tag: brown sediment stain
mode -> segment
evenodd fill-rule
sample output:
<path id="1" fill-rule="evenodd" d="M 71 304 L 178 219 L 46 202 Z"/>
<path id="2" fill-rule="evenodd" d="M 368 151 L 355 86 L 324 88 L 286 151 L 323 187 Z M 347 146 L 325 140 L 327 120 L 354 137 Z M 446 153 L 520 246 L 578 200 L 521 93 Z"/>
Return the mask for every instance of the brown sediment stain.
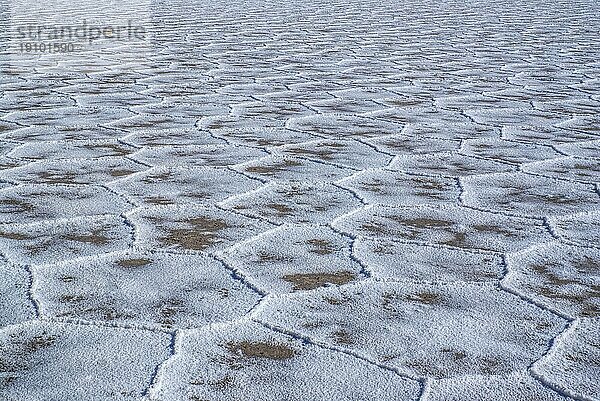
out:
<path id="1" fill-rule="evenodd" d="M 290 359 L 296 355 L 298 351 L 286 345 L 268 342 L 240 341 L 242 342 L 230 342 L 225 345 L 228 351 L 237 356 L 241 356 L 245 358 L 278 360 L 286 360 Z"/>
<path id="2" fill-rule="evenodd" d="M 169 246 L 178 246 L 185 249 L 196 250 L 203 250 L 219 241 L 217 233 L 229 227 L 226 221 L 218 218 L 200 217 L 196 217 L 181 222 L 191 226 L 186 228 L 174 228 L 166 229 L 167 234 L 157 239 L 163 244 Z"/>
<path id="3" fill-rule="evenodd" d="M 133 268 L 145 266 L 151 263 L 152 261 L 151 259 L 143 258 L 133 258 L 129 259 L 122 259 L 115 262 L 115 263 L 121 267 L 126 268 Z"/>
<path id="4" fill-rule="evenodd" d="M 259 263 L 287 262 L 288 263 L 293 262 L 294 258 L 289 256 L 279 255 L 268 252 L 264 250 L 260 250 L 257 254 Z"/>
<path id="5" fill-rule="evenodd" d="M 528 265 L 530 269 L 543 278 L 543 282 L 534 284 L 526 285 L 529 290 L 546 298 L 560 300 L 568 302 L 578 307 L 580 316 L 587 317 L 593 317 L 600 316 L 600 285 L 591 284 L 587 284 L 573 278 L 561 278 L 555 272 L 559 272 L 564 268 L 558 263 L 552 262 Z M 577 260 L 572 262 L 580 274 L 592 274 L 598 271 L 600 267 L 600 262 L 596 261 L 590 257 L 585 257 L 581 260 Z"/>
<path id="6" fill-rule="evenodd" d="M 67 234 L 60 236 L 66 240 L 72 241 L 94 245 L 106 245 L 110 242 L 110 238 L 105 235 L 106 229 L 104 228 L 93 229 L 90 233 L 82 234 Z"/>
<path id="7" fill-rule="evenodd" d="M 70 172 L 56 171 L 45 171 L 36 173 L 37 176 L 42 183 L 61 184 L 72 184 L 76 183 L 76 178 L 75 173 Z"/>
<path id="8" fill-rule="evenodd" d="M 439 294 L 427 291 L 423 291 L 415 294 L 409 294 L 404 297 L 404 301 L 415 302 L 428 305 L 438 305 L 442 303 L 443 297 Z"/>
<path id="9" fill-rule="evenodd" d="M 135 171 L 127 169 L 114 169 L 109 171 L 109 175 L 113 177 L 122 177 L 130 175 L 134 173 L 135 173 Z"/>
<path id="10" fill-rule="evenodd" d="M 320 255 L 328 255 L 333 253 L 339 249 L 333 245 L 330 241 L 323 239 L 310 239 L 305 241 L 306 244 L 315 248 L 309 250 L 309 252 L 314 253 Z"/>
<path id="11" fill-rule="evenodd" d="M 291 215 L 294 211 L 294 209 L 290 208 L 288 205 L 276 203 L 271 203 L 264 205 L 268 208 L 276 210 L 278 215 L 281 216 L 287 216 Z"/>
<path id="12" fill-rule="evenodd" d="M 4 212 L 10 213 L 14 213 L 31 212 L 34 208 L 32 204 L 20 199 L 5 199 L 0 201 L 0 206 L 6 206 L 8 210 Z"/>
<path id="13" fill-rule="evenodd" d="M 285 171 L 285 168 L 302 166 L 301 162 L 294 160 L 285 160 L 282 162 L 276 163 L 266 166 L 251 166 L 246 168 L 246 172 L 265 175 L 270 176 L 274 175 L 275 173 Z"/>
<path id="14" fill-rule="evenodd" d="M 166 171 L 166 172 L 148 175 L 141 180 L 142 182 L 147 183 L 155 183 L 161 181 L 165 181 L 169 180 L 173 178 L 173 173 L 170 171 Z"/>
<path id="15" fill-rule="evenodd" d="M 332 337 L 335 342 L 336 343 L 342 345 L 351 345 L 355 343 L 354 338 L 353 340 L 352 335 L 345 330 L 343 329 L 339 329 L 332 333 Z"/>
<path id="16" fill-rule="evenodd" d="M 356 276 L 353 272 L 347 271 L 337 271 L 339 272 L 319 273 L 300 273 L 285 275 L 281 278 L 285 281 L 293 285 L 293 290 L 310 290 L 325 286 L 327 284 L 342 285 L 354 280 Z"/>
<path id="17" fill-rule="evenodd" d="M 159 196 L 155 196 L 153 197 L 146 197 L 144 198 L 144 202 L 149 204 L 156 205 L 170 205 L 175 203 L 170 199 L 163 197 Z"/>

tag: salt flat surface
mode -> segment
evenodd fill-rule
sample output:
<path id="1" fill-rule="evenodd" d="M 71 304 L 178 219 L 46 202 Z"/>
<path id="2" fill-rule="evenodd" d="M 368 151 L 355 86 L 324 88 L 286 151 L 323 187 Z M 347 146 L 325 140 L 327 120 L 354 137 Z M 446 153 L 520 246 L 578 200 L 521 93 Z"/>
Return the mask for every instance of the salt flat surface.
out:
<path id="1" fill-rule="evenodd" d="M 600 401 L 600 6 L 596 0 L 517 1 L 335 0 L 280 1 L 130 0 L 120 2 L 0 0 L 0 401 L 328 401 L 403 400 Z M 139 36 L 66 39 L 78 46 L 73 52 L 22 51 L 21 45 L 57 40 L 32 37 L 39 25 L 78 28 L 85 21 L 88 26 L 141 28 Z"/>

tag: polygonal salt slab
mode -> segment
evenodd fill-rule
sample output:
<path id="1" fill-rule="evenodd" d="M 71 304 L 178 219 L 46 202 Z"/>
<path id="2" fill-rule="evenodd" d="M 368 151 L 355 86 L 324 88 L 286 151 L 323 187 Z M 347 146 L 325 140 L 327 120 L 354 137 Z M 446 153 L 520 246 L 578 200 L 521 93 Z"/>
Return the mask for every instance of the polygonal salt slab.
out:
<path id="1" fill-rule="evenodd" d="M 332 223 L 336 228 L 360 236 L 409 240 L 463 248 L 488 250 L 502 252 L 519 250 L 536 243 L 550 241 L 552 237 L 541 220 L 517 217 L 511 217 L 488 212 L 483 212 L 457 206 L 444 205 L 435 207 L 427 206 L 389 207 L 378 205 L 365 208 L 351 215 L 346 216 Z"/>
<path id="2" fill-rule="evenodd" d="M 250 191 L 263 185 L 261 181 L 249 178 L 237 172 L 225 168 L 213 167 L 156 167 L 142 173 L 123 179 L 110 186 L 120 193 L 125 194 L 139 204 L 163 205 L 188 203 L 203 204 L 221 201 L 233 195 Z"/>
<path id="3" fill-rule="evenodd" d="M 375 277 L 390 278 L 417 282 L 421 281 L 442 282 L 465 281 L 495 281 L 500 279 L 505 271 L 501 256 L 495 254 L 442 247 L 437 247 L 397 242 L 389 239 L 381 238 L 358 238 L 354 245 L 354 255 L 365 264 Z"/>
<path id="4" fill-rule="evenodd" d="M 106 125 L 109 127 L 131 132 L 140 131 L 170 129 L 189 129 L 194 127 L 195 119 L 191 118 L 176 117 L 164 114 L 140 114 L 131 117 L 123 118 Z"/>
<path id="5" fill-rule="evenodd" d="M 520 164 L 530 162 L 560 157 L 563 156 L 552 148 L 553 147 L 510 141 L 497 138 L 482 138 L 480 139 L 469 139 L 464 142 L 461 152 L 466 155 L 477 156 L 482 158 Z"/>
<path id="6" fill-rule="evenodd" d="M 160 103 L 146 104 L 133 107 L 135 111 L 146 114 L 161 114 L 179 117 L 195 117 L 199 118 L 207 116 L 216 115 L 228 114 L 230 109 L 227 104 L 191 103 L 171 100 L 167 102 L 164 101 Z"/>
<path id="7" fill-rule="evenodd" d="M 43 141 L 98 141 L 113 140 L 123 135 L 122 131 L 115 130 L 102 127 L 80 127 L 58 126 L 32 126 L 11 131 L 4 136 L 4 139 L 34 143 L 38 145 Z"/>
<path id="8" fill-rule="evenodd" d="M 34 321 L 11 327 L 0 331 L 0 398 L 5 400 L 38 401 L 42 399 L 68 401 L 94 400 L 103 401 L 123 400 L 132 401 L 141 399 L 149 385 L 154 371 L 169 355 L 170 336 L 164 333 L 82 325 L 40 322 Z"/>
<path id="9" fill-rule="evenodd" d="M 596 111 L 593 115 L 581 116 L 577 116 L 565 121 L 563 121 L 557 124 L 558 127 L 571 131 L 575 131 L 597 135 L 600 134 L 600 119 Z"/>
<path id="10" fill-rule="evenodd" d="M 509 256 L 507 260 L 509 271 L 503 282 L 506 286 L 517 290 L 528 297 L 570 316 L 587 316 L 591 317 L 600 316 L 600 249 L 582 248 L 556 243 L 547 246 L 536 248 Z"/>
<path id="11" fill-rule="evenodd" d="M 418 138 L 423 137 L 430 137 L 451 140 L 497 137 L 499 133 L 499 129 L 488 125 L 483 125 L 470 122 L 452 123 L 430 122 L 423 124 L 409 124 L 401 134 L 410 135 Z"/>
<path id="12" fill-rule="evenodd" d="M 362 169 L 373 167 L 382 167 L 387 165 L 392 160 L 391 156 L 381 153 L 370 146 L 360 142 L 352 140 L 317 140 L 300 144 L 283 146 L 276 149 L 276 152 L 286 155 L 306 158 L 351 168 Z"/>
<path id="13" fill-rule="evenodd" d="M 600 199 L 593 186 L 578 183 L 561 181 L 555 179 L 530 175 L 519 172 L 513 172 L 466 177 L 462 179 L 463 193 L 462 198 L 465 205 L 496 211 L 502 211 L 531 216 L 546 216 L 570 214 L 588 210 L 595 210 Z"/>
<path id="14" fill-rule="evenodd" d="M 393 170 L 400 170 L 405 172 L 443 176 L 452 177 L 459 177 L 500 172 L 514 171 L 517 167 L 507 164 L 448 152 L 428 155 L 410 155 L 397 156 L 390 165 L 389 168 Z"/>
<path id="15" fill-rule="evenodd" d="M 247 119 L 258 118 L 262 118 L 278 120 L 285 120 L 291 117 L 296 117 L 313 114 L 314 112 L 302 105 L 296 102 L 274 102 L 252 101 L 231 105 L 230 115 Z"/>
<path id="16" fill-rule="evenodd" d="M 7 155 L 11 157 L 30 160 L 58 160 L 62 159 L 95 158 L 125 156 L 134 152 L 136 150 L 132 146 L 124 144 L 115 140 L 116 141 L 65 141 L 29 142 L 14 149 Z"/>
<path id="17" fill-rule="evenodd" d="M 212 129 L 211 132 L 217 137 L 223 138 L 229 142 L 249 146 L 261 147 L 278 146 L 306 142 L 315 139 L 315 136 L 309 133 L 301 132 L 284 128 L 272 128 L 246 127 L 233 130 L 231 129 Z"/>
<path id="18" fill-rule="evenodd" d="M 598 240 L 600 233 L 600 211 L 592 211 L 590 212 L 585 212 L 563 217 L 548 219 L 551 225 L 560 237 L 585 246 L 600 247 Z"/>
<path id="19" fill-rule="evenodd" d="M 275 180 L 302 181 L 320 181 L 331 182 L 336 181 L 343 177 L 351 175 L 355 170 L 312 161 L 295 157 L 272 155 L 236 166 L 235 169 L 253 176 L 264 179 Z"/>
<path id="20" fill-rule="evenodd" d="M 150 249 L 158 248 L 182 251 L 212 251 L 222 249 L 261 233 L 273 228 L 274 226 L 257 219 L 248 218 L 210 206 L 202 207 L 189 205 L 183 206 L 157 206 L 149 208 L 136 209 L 130 214 L 130 218 L 138 229 L 136 237 L 136 243 L 141 246 Z"/>
<path id="21" fill-rule="evenodd" d="M 0 190 L 0 223 L 19 223 L 82 216 L 89 216 L 105 214 L 120 214 L 133 207 L 125 199 L 103 187 L 95 186 L 82 186 L 35 184 L 25 184 Z"/>
<path id="22" fill-rule="evenodd" d="M 566 144 L 556 146 L 559 150 L 571 156 L 586 158 L 600 159 L 600 140 L 593 140 L 591 141 L 579 142 Z"/>
<path id="23" fill-rule="evenodd" d="M 325 349 L 292 337 L 269 330 L 257 323 L 244 322 L 195 331 L 186 331 L 178 337 L 175 356 L 168 361 L 160 372 L 161 379 L 151 393 L 151 399 L 166 399 L 174 401 L 201 400 L 228 400 L 241 399 L 249 401 L 303 401 L 308 399 L 322 401 L 328 400 L 349 401 L 355 400 L 376 401 L 386 399 L 417 400 L 420 392 L 418 383 L 402 377 L 395 373 L 340 352 Z"/>
<path id="24" fill-rule="evenodd" d="M 36 311 L 29 294 L 29 288 L 31 280 L 29 272 L 22 267 L 10 264 L 0 256 L 0 329 L 5 326 L 19 323 L 36 318 Z M 2 382 L 2 365 L 0 365 L 0 385 Z"/>
<path id="25" fill-rule="evenodd" d="M 577 181 L 587 183 L 591 183 L 600 182 L 600 164 L 597 160 L 581 159 L 570 157 L 558 159 L 533 163 L 523 166 L 523 170 L 526 171 L 552 177 Z"/>
<path id="26" fill-rule="evenodd" d="M 286 127 L 292 129 L 314 134 L 322 135 L 331 138 L 338 138 L 361 137 L 365 138 L 396 134 L 400 133 L 403 127 L 402 125 L 391 122 L 380 121 L 375 119 L 356 116 L 352 116 L 331 114 L 322 114 L 297 118 L 293 117 L 288 120 Z"/>
<path id="27" fill-rule="evenodd" d="M 525 372 L 515 372 L 504 375 L 480 375 L 466 376 L 457 378 L 436 380 L 431 385 L 427 399 L 429 401 L 462 401 L 466 400 L 491 401 L 528 401 L 532 400 L 541 401 L 571 401 L 571 398 L 561 395 L 537 381 Z"/>
<path id="28" fill-rule="evenodd" d="M 453 151 L 460 149 L 460 141 L 447 139 L 422 137 L 423 136 L 395 135 L 369 139 L 365 140 L 386 153 L 397 155 L 409 155 L 426 154 Z"/>
<path id="29" fill-rule="evenodd" d="M 358 114 L 374 112 L 385 107 L 369 99 L 358 99 L 346 98 L 344 99 L 339 98 L 335 99 L 331 99 L 306 102 L 312 109 L 316 110 L 320 113 L 325 114 L 330 113 L 335 114 L 358 115 Z"/>
<path id="30" fill-rule="evenodd" d="M 598 378 L 598 373 L 600 357 L 600 319 L 581 319 L 572 323 L 571 327 L 556 340 L 553 347 L 547 355 L 534 365 L 533 369 L 536 374 L 551 385 L 559 389 L 577 399 L 597 400 L 600 393 L 600 382 Z"/>
<path id="31" fill-rule="evenodd" d="M 403 108 L 389 108 L 372 112 L 364 115 L 384 121 L 405 125 L 418 125 L 422 124 L 426 125 L 431 123 L 436 124 L 458 124 L 468 122 L 468 118 L 462 114 L 454 111 L 439 109 L 435 107 L 407 107 Z"/>
<path id="32" fill-rule="evenodd" d="M 33 290 L 40 305 L 41 313 L 46 316 L 62 317 L 96 321 L 115 322 L 131 325 L 186 328 L 198 327 L 210 323 L 237 319 L 243 316 L 261 297 L 239 281 L 234 279 L 229 271 L 219 262 L 206 256 L 140 253 L 119 253 L 80 262 L 70 262 L 49 266 L 35 268 L 36 283 Z"/>
<path id="33" fill-rule="evenodd" d="M 52 127 L 65 126 L 74 128 L 79 127 L 95 128 L 99 125 L 108 125 L 113 121 L 130 117 L 133 113 L 123 108 L 107 107 L 63 107 L 43 110 L 31 110 L 17 111 L 10 113 L 2 118 L 10 122 L 17 122 L 24 125 L 35 125 Z"/>
<path id="34" fill-rule="evenodd" d="M 584 133 L 573 131 L 563 130 L 553 127 L 525 126 L 508 126 L 502 128 L 502 138 L 515 140 L 537 144 L 557 145 L 597 139 L 597 137 Z"/>
<path id="35" fill-rule="evenodd" d="M 520 126 L 524 125 L 539 126 L 551 126 L 562 121 L 562 117 L 555 114 L 541 111 L 521 108 L 496 108 L 492 109 L 474 109 L 466 110 L 463 112 L 476 122 L 480 124 L 498 127 L 515 125 Z"/>
<path id="36" fill-rule="evenodd" d="M 221 205 L 248 215 L 258 217 L 276 223 L 313 223 L 318 224 L 332 219 L 362 206 L 361 202 L 349 192 L 331 184 L 323 183 L 282 182 L 278 183 L 270 183 L 256 191 L 230 198 Z"/>
<path id="37" fill-rule="evenodd" d="M 192 145 L 206 145 L 225 144 L 225 141 L 211 136 L 209 132 L 196 129 L 192 127 L 193 128 L 165 129 L 151 129 L 137 130 L 130 134 L 123 136 L 122 140 L 127 143 L 133 144 L 138 146 L 147 147 L 175 146 Z"/>
<path id="38" fill-rule="evenodd" d="M 4 225 L 0 227 L 0 249 L 11 261 L 21 264 L 48 264 L 79 257 L 94 255 L 125 249 L 130 245 L 132 230 L 121 217 L 113 216 L 97 216 L 60 220 L 48 221 L 19 225 Z"/>
<path id="39" fill-rule="evenodd" d="M 424 204 L 457 203 L 460 195 L 460 189 L 456 180 L 451 178 L 435 177 L 416 175 L 411 175 L 399 172 L 379 169 L 369 169 L 339 181 L 340 186 L 354 190 L 366 203 L 372 203 L 394 205 L 413 205 Z"/>
<path id="40" fill-rule="evenodd" d="M 55 161 L 41 161 L 33 162 L 23 166 L 0 172 L 0 179 L 23 183 L 66 184 L 96 184 L 109 182 L 146 169 L 143 165 L 121 157 L 108 157 L 103 159 L 91 160 L 84 159 Z"/>
<path id="41" fill-rule="evenodd" d="M 283 226 L 236 246 L 226 251 L 225 256 L 230 263 L 248 275 L 254 283 L 270 292 L 283 293 L 292 291 L 309 290 L 329 285 L 343 285 L 360 278 L 361 266 L 351 258 L 351 241 L 327 227 L 302 225 L 304 226 Z"/>
<path id="42" fill-rule="evenodd" d="M 153 148 L 145 148 L 137 152 L 133 157 L 137 160 L 155 166 L 163 166 L 167 165 L 200 167 L 211 166 L 228 166 L 242 163 L 268 155 L 266 151 L 259 149 L 239 146 L 221 145 L 209 145 L 199 146 L 189 145 L 187 146 L 169 146 Z"/>
<path id="43" fill-rule="evenodd" d="M 565 322 L 560 318 L 492 285 L 458 284 L 441 284 L 437 285 L 366 282 L 318 290 L 309 294 L 297 293 L 270 299 L 258 310 L 257 319 L 278 327 L 305 335 L 314 340 L 351 350 L 385 365 L 395 367 L 410 375 L 443 377 L 457 377 L 470 374 L 503 374 L 525 369 L 544 354 L 550 342 L 563 328 Z"/>

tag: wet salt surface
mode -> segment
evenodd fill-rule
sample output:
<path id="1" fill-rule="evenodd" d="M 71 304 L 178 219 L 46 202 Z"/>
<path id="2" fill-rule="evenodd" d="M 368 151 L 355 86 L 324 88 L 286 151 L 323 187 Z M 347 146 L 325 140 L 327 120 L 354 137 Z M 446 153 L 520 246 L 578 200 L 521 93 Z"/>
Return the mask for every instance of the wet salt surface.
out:
<path id="1" fill-rule="evenodd" d="M 322 400 L 599 400 L 600 308 L 600 99 L 598 3 L 590 0 L 518 3 L 512 0 L 432 3 L 418 0 L 350 2 L 201 1 L 94 3 L 85 0 L 44 3 L 0 0 L 0 329 L 0 399 L 12 401 L 67 400 Z M 136 37 L 75 40 L 76 52 L 19 51 L 41 39 L 27 36 L 27 26 L 128 26 L 129 21 L 144 32 Z"/>

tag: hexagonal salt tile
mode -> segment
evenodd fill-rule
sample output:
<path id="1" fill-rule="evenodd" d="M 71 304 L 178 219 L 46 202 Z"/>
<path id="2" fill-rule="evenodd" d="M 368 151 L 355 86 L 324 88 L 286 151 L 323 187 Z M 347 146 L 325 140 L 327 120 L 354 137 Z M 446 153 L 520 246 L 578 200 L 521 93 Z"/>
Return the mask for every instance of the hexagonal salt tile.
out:
<path id="1" fill-rule="evenodd" d="M 570 246 L 558 243 L 553 244 L 508 256 L 508 274 L 503 282 L 507 286 L 554 309 L 571 316 L 600 316 L 600 250 Z"/>
<path id="2" fill-rule="evenodd" d="M 212 145 L 227 144 L 224 140 L 218 139 L 212 136 L 209 132 L 199 130 L 195 128 L 171 128 L 166 129 L 151 129 L 137 130 L 127 135 L 124 135 L 122 139 L 124 142 L 144 147 L 178 146 L 191 145 Z"/>
<path id="3" fill-rule="evenodd" d="M 566 144 L 556 146 L 560 151 L 565 153 L 569 155 L 584 158 L 589 158 L 600 159 L 600 140 L 593 140 L 589 141 L 577 142 Z"/>
<path id="4" fill-rule="evenodd" d="M 31 142 L 38 145 L 43 141 L 109 141 L 124 135 L 122 131 L 100 127 L 80 127 L 58 126 L 45 126 L 34 126 L 17 129 L 8 133 L 3 137 L 6 139 L 24 142 Z"/>
<path id="5" fill-rule="evenodd" d="M 492 210 L 503 211 L 532 216 L 546 216 L 570 214 L 588 210 L 595 210 L 600 199 L 593 186 L 576 183 L 571 183 L 550 178 L 535 176 L 518 172 L 473 176 L 462 179 L 463 194 L 462 198 L 465 205 Z"/>
<path id="6" fill-rule="evenodd" d="M 58 399 L 66 401 L 76 401 L 92 399 L 100 401 L 125 400 L 139 400 L 149 386 L 152 375 L 157 366 L 169 356 L 170 335 L 163 333 L 98 327 L 86 325 L 71 325 L 36 321 L 27 323 L 0 331 L 0 398 L 7 400 L 36 401 L 43 399 Z"/>
<path id="7" fill-rule="evenodd" d="M 339 185 L 352 190 L 368 203 L 395 205 L 413 205 L 424 204 L 457 203 L 460 195 L 460 189 L 456 180 L 451 178 L 421 176 L 417 175 L 411 175 L 399 172 L 380 169 L 369 169 L 339 181 Z"/>
<path id="8" fill-rule="evenodd" d="M 600 247 L 598 243 L 600 222 L 600 211 L 592 211 L 590 212 L 584 212 L 572 215 L 562 217 L 550 218 L 549 221 L 555 231 L 560 237 L 585 246 Z"/>
<path id="9" fill-rule="evenodd" d="M 392 135 L 375 138 L 365 140 L 386 153 L 397 155 L 409 155 L 426 154 L 453 151 L 460 149 L 460 141 L 456 140 L 437 138 L 432 138 L 420 136 L 400 135 Z"/>
<path id="10" fill-rule="evenodd" d="M 236 170 L 264 179 L 275 180 L 302 181 L 319 181 L 332 182 L 338 180 L 343 177 L 351 175 L 355 170 L 312 161 L 295 157 L 276 155 L 272 155 L 235 166 Z"/>
<path id="11" fill-rule="evenodd" d="M 242 163 L 268 155 L 266 151 L 259 149 L 240 146 L 222 145 L 205 145 L 201 146 L 189 145 L 187 146 L 168 146 L 153 148 L 145 148 L 137 152 L 134 156 L 135 159 L 154 166 L 161 166 L 168 165 L 200 167 L 209 166 L 227 166 Z"/>
<path id="12" fill-rule="evenodd" d="M 383 238 L 360 238 L 355 242 L 354 251 L 355 256 L 365 264 L 375 277 L 392 278 L 403 280 L 441 282 L 466 281 L 493 281 L 501 279 L 505 268 L 502 259 L 499 255 L 478 251 L 474 251 L 396 242 L 392 240 Z"/>
<path id="13" fill-rule="evenodd" d="M 229 142 L 249 146 L 262 147 L 277 146 L 300 143 L 314 140 L 316 137 L 307 133 L 284 128 L 270 128 L 252 127 L 248 127 L 233 129 L 211 129 L 211 132 L 217 137 L 225 138 Z"/>
<path id="14" fill-rule="evenodd" d="M 568 331 L 564 333 L 554 342 L 554 346 L 547 355 L 534 365 L 533 371 L 551 385 L 578 399 L 597 400 L 600 393 L 600 383 L 597 379 L 600 366 L 600 319 L 582 319 L 574 322 Z"/>
<path id="15" fill-rule="evenodd" d="M 68 262 L 34 269 L 36 280 L 34 290 L 42 315 L 98 321 L 115 322 L 132 325 L 186 328 L 198 327 L 210 323 L 231 320 L 242 317 L 261 297 L 232 276 L 220 262 L 206 256 L 139 253 L 118 253 L 78 262 Z"/>
<path id="16" fill-rule="evenodd" d="M 464 248 L 488 250 L 501 252 L 522 249 L 533 244 L 552 240 L 552 236 L 541 220 L 517 217 L 512 217 L 455 206 L 446 205 L 437 207 L 427 206 L 392 207 L 376 205 L 367 207 L 353 214 L 345 216 L 332 224 L 337 228 L 361 236 L 381 238 L 394 238 Z"/>
<path id="17" fill-rule="evenodd" d="M 279 293 L 303 290 L 310 290 L 328 285 L 343 285 L 360 278 L 361 266 L 351 258 L 351 241 L 327 227 L 302 225 L 303 226 L 283 226 L 267 233 L 235 246 L 226 251 L 225 256 L 231 265 L 246 273 L 259 287 L 271 292 Z"/>
<path id="18" fill-rule="evenodd" d="M 222 206 L 235 210 L 248 215 L 258 217 L 276 223 L 322 223 L 362 206 L 361 202 L 349 192 L 331 184 L 323 183 L 282 182 L 278 183 L 270 183 L 256 191 L 231 198 L 222 203 Z"/>
<path id="19" fill-rule="evenodd" d="M 372 167 L 382 167 L 387 165 L 392 160 L 391 156 L 379 152 L 372 147 L 363 143 L 353 140 L 317 140 L 309 142 L 279 147 L 274 151 L 286 155 L 300 157 L 334 164 L 351 168 L 362 169 Z"/>
<path id="20" fill-rule="evenodd" d="M 320 114 L 311 116 L 297 118 L 293 117 L 288 120 L 286 127 L 292 129 L 314 134 L 318 134 L 331 138 L 363 137 L 364 138 L 388 135 L 400 133 L 403 126 L 397 123 L 380 121 L 370 118 L 363 117 L 331 114 Z"/>
<path id="21" fill-rule="evenodd" d="M 523 143 L 496 138 L 482 138 L 478 139 L 469 139 L 464 142 L 461 152 L 467 155 L 477 156 L 482 158 L 507 162 L 512 163 L 524 163 L 560 157 L 563 156 L 551 147 L 547 146 Z"/>
<path id="22" fill-rule="evenodd" d="M 284 399 L 291 401 L 310 400 L 335 400 L 344 401 L 357 400 L 372 401 L 386 399 L 417 400 L 420 391 L 418 383 L 400 376 L 395 373 L 342 353 L 325 349 L 292 337 L 269 330 L 257 323 L 248 322 L 183 333 L 178 339 L 175 356 L 168 361 L 161 373 L 161 380 L 151 394 L 151 398 L 181 401 L 192 399 L 205 400 L 243 399 L 250 401 L 278 401 Z"/>
<path id="23" fill-rule="evenodd" d="M 132 230 L 121 217 L 113 216 L 97 216 L 49 221 L 18 225 L 4 225 L 0 227 L 0 249 L 11 261 L 21 264 L 49 264 L 68 259 L 105 253 L 128 248 L 131 241 Z"/>
<path id="24" fill-rule="evenodd" d="M 431 401 L 461 401 L 467 399 L 485 401 L 525 401 L 529 400 L 546 401 L 568 401 L 573 400 L 547 387 L 524 372 L 516 372 L 504 375 L 480 375 L 438 380 L 432 383 L 427 399 Z"/>
<path id="25" fill-rule="evenodd" d="M 253 190 L 263 185 L 261 181 L 249 178 L 241 174 L 226 168 L 212 167 L 167 167 L 155 167 L 147 171 L 111 184 L 115 190 L 126 195 L 140 204 L 144 203 L 157 205 L 178 204 L 188 203 L 203 204 L 220 201 L 237 194 Z"/>
<path id="26" fill-rule="evenodd" d="M 466 176 L 502 172 L 515 171 L 517 167 L 507 164 L 463 155 L 455 153 L 448 152 L 442 153 L 408 156 L 410 155 L 397 156 L 390 165 L 389 168 L 393 170 L 398 170 L 406 172 L 452 177 L 462 177 Z"/>
<path id="27" fill-rule="evenodd" d="M 297 293 L 270 299 L 258 310 L 257 319 L 272 325 L 304 334 L 315 340 L 347 349 L 412 375 L 442 377 L 455 377 L 471 374 L 500 374 L 525 369 L 544 354 L 550 342 L 565 326 L 563 320 L 491 285 L 459 284 L 417 285 L 365 282 L 342 287 L 322 289 L 309 294 Z"/>
<path id="28" fill-rule="evenodd" d="M 95 158 L 125 156 L 134 152 L 135 148 L 129 145 L 124 144 L 115 140 L 113 141 L 64 141 L 28 142 L 12 150 L 8 156 L 11 157 L 30 160 L 55 160 L 66 159 L 89 158 Z"/>
<path id="29" fill-rule="evenodd" d="M 152 130 L 173 129 L 193 129 L 196 119 L 190 118 L 176 117 L 164 114 L 140 114 L 133 116 L 119 119 L 106 125 L 109 127 L 131 132 Z"/>
<path id="30" fill-rule="evenodd" d="M 450 140 L 454 140 L 478 138 L 497 137 L 499 134 L 499 129 L 488 125 L 483 125 L 470 122 L 451 123 L 431 122 L 416 124 L 409 124 L 401 134 L 410 135 L 416 137 L 430 137 Z"/>
<path id="31" fill-rule="evenodd" d="M 587 183 L 591 183 L 600 182 L 600 164 L 597 160 L 581 159 L 570 157 L 557 159 L 532 163 L 523 166 L 523 170 L 530 172 L 552 177 L 572 180 Z"/>
<path id="32" fill-rule="evenodd" d="M 9 264 L 4 258 L 0 257 L 0 331 L 2 327 L 19 323 L 36 318 L 37 313 L 29 294 L 29 288 L 31 280 L 30 273 L 22 267 Z M 0 383 L 2 383 L 2 367 L 0 364 Z"/>
<path id="33" fill-rule="evenodd" d="M 249 102 L 239 103 L 231 105 L 231 110 L 230 115 L 248 119 L 255 118 L 278 119 L 285 120 L 290 117 L 297 117 L 314 114 L 310 109 L 296 102 L 274 102 L 253 101 Z"/>
<path id="34" fill-rule="evenodd" d="M 189 205 L 183 206 L 172 205 L 137 209 L 130 214 L 131 219 L 138 229 L 137 233 L 136 244 L 149 249 L 161 248 L 166 249 L 189 251 L 212 251 L 222 249 L 271 229 L 275 226 L 259 220 L 245 217 L 210 206 L 202 207 Z"/>
<path id="35" fill-rule="evenodd" d="M 117 120 L 129 117 L 134 113 L 122 108 L 110 107 L 64 107 L 41 110 L 28 110 L 12 112 L 3 117 L 6 121 L 13 122 L 17 122 L 23 125 L 35 125 L 52 127 L 65 126 L 74 128 L 79 127 L 95 128 L 99 125 L 105 125 Z"/>
<path id="36" fill-rule="evenodd" d="M 8 170 L 0 171 L 0 179 L 5 179 L 11 181 L 22 183 L 67 184 L 94 184 L 110 182 L 134 173 L 147 169 L 147 167 L 124 158 L 120 157 L 107 157 L 102 159 L 92 160 L 83 159 L 56 161 L 39 161 L 30 163 L 26 165 Z"/>
<path id="37" fill-rule="evenodd" d="M 526 126 L 508 126 L 502 127 L 502 138 L 516 140 L 531 143 L 538 144 L 557 145 L 597 139 L 597 137 L 587 134 L 573 131 L 563 130 L 554 127 Z"/>
<path id="38" fill-rule="evenodd" d="M 89 216 L 107 214 L 120 214 L 133 207 L 125 199 L 103 187 L 93 186 L 82 186 L 35 184 L 24 184 L 22 185 L 0 189 L 0 223 L 19 223 L 82 216 Z"/>

